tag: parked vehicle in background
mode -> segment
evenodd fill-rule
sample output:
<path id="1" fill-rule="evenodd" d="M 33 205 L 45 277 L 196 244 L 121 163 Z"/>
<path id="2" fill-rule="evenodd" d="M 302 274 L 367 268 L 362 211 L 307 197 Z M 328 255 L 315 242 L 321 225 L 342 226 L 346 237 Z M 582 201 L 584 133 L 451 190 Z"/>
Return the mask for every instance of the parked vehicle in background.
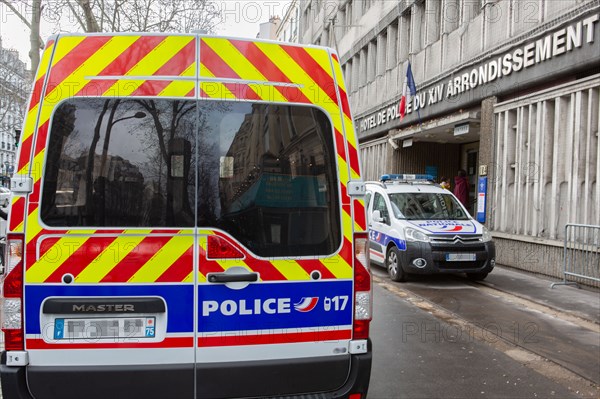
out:
<path id="1" fill-rule="evenodd" d="M 7 339 L 0 369 L 4 399 L 49 397 L 72 398 L 188 398 L 307 397 L 366 398 L 371 368 L 371 346 L 369 334 L 372 300 L 365 213 L 356 139 L 337 54 L 331 49 L 245 39 L 235 39 L 189 34 L 104 34 L 69 34 L 56 36 L 45 46 L 23 135 L 18 170 L 30 172 L 13 178 L 14 201 L 9 220 L 9 260 L 4 285 L 3 329 Z"/>
<path id="2" fill-rule="evenodd" d="M 409 274 L 464 273 L 473 280 L 482 280 L 491 272 L 495 264 L 495 246 L 488 230 L 474 219 L 452 193 L 432 182 L 431 177 L 426 175 L 382 175 L 380 182 L 367 182 L 367 213 L 370 241 L 370 261 L 378 265 L 385 266 L 391 279 L 395 281 L 406 281 Z"/>
<path id="3" fill-rule="evenodd" d="M 11 196 L 11 190 L 5 187 L 0 187 L 0 206 L 2 207 L 6 207 L 9 205 Z"/>

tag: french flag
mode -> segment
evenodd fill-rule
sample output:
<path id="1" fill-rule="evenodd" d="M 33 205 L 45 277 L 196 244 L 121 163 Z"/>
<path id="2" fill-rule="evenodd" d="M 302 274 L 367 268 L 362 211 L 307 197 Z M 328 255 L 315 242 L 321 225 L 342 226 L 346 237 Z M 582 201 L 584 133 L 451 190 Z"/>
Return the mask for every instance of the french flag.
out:
<path id="1" fill-rule="evenodd" d="M 403 86 L 403 90 L 402 95 L 400 102 L 399 108 L 400 116 L 400 120 L 402 120 L 406 113 L 407 91 L 410 90 L 410 95 L 411 97 L 416 95 L 417 91 L 412 72 L 411 66 L 409 61 L 406 76 Z"/>

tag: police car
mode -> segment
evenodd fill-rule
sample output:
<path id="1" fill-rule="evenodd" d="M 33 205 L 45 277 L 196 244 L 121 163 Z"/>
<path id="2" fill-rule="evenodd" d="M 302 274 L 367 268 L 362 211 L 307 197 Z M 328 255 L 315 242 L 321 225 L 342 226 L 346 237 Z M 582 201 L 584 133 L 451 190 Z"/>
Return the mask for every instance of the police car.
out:
<path id="1" fill-rule="evenodd" d="M 391 279 L 395 281 L 406 281 L 408 274 L 462 273 L 466 273 L 468 277 L 474 280 L 483 280 L 492 270 L 495 263 L 495 247 L 490 234 L 486 228 L 471 217 L 468 212 L 451 192 L 432 182 L 431 176 L 426 175 L 382 175 L 380 182 L 367 182 L 367 214 L 370 244 L 370 258 L 373 263 L 385 266 Z"/>

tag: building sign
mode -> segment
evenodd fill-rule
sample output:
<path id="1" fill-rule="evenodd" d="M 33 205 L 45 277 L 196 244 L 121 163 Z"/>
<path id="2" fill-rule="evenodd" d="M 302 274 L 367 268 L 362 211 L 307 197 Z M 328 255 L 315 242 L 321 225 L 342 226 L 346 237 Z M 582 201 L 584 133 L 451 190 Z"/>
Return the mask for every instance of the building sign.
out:
<path id="1" fill-rule="evenodd" d="M 550 33 L 532 42 L 523 44 L 497 57 L 485 61 L 473 68 L 425 90 L 420 91 L 407 102 L 406 113 L 411 113 L 443 101 L 449 101 L 480 86 L 486 85 L 523 70 L 534 67 L 552 59 L 594 43 L 595 34 L 600 18 L 600 14 L 595 14 Z M 359 121 L 360 132 L 365 132 L 395 119 L 399 118 L 399 103 L 383 108 Z"/>

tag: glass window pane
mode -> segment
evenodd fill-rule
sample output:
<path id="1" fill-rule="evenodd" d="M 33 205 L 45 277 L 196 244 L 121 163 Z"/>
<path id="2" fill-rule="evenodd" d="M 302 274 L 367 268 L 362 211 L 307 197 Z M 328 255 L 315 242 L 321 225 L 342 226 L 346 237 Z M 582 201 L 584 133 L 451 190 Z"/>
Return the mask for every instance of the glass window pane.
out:
<path id="1" fill-rule="evenodd" d="M 194 191 L 195 169 L 192 158 L 195 136 L 195 102 L 172 100 L 130 100 L 77 98 L 63 103 L 58 107 L 53 116 L 44 175 L 41 208 L 42 220 L 50 226 L 145 227 L 185 227 L 194 225 Z M 173 174 L 172 165 L 176 165 L 177 174 Z"/>
<path id="2" fill-rule="evenodd" d="M 199 163 L 198 225 L 223 229 L 256 254 L 264 257 L 279 256 L 326 255 L 336 251 L 341 242 L 337 177 L 332 125 L 323 112 L 312 107 L 228 102 L 201 102 L 199 106 L 200 123 L 199 150 Z"/>

